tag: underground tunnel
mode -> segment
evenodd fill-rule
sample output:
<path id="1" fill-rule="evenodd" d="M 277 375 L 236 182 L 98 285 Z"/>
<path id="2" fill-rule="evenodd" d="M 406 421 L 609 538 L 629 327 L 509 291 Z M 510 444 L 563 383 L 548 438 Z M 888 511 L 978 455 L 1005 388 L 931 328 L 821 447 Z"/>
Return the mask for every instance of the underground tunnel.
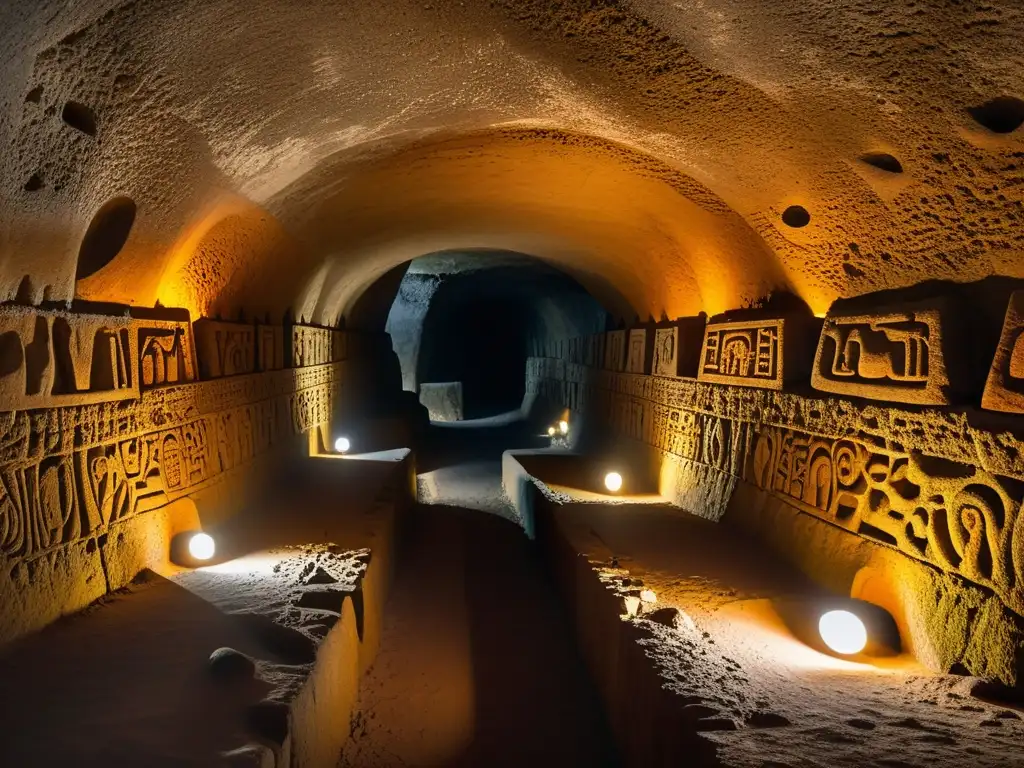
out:
<path id="1" fill-rule="evenodd" d="M 13 0 L 0 7 L 5 75 L 0 98 L 0 686 L 0 765 L 400 768 L 407 766 L 1024 767 L 1024 761 L 1024 415 L 1024 16 L 1013 0 L 981 4 L 752 0 L 470 0 L 298 3 L 89 0 L 68 4 Z"/>

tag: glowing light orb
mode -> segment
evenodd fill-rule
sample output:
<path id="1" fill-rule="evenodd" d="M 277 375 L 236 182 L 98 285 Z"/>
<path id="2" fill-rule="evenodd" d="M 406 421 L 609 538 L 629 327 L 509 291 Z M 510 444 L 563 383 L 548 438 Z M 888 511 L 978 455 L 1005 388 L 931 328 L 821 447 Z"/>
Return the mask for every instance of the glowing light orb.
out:
<path id="1" fill-rule="evenodd" d="M 851 655 L 859 653 L 866 647 L 868 638 L 866 628 L 862 620 L 852 612 L 841 610 L 833 610 L 822 615 L 819 621 L 819 632 L 824 643 L 834 652 L 845 655 Z"/>
<path id="2" fill-rule="evenodd" d="M 209 535 L 205 533 L 197 533 L 190 538 L 188 545 L 188 549 L 191 556 L 197 560 L 208 560 L 214 556 L 215 552 L 215 543 L 213 538 Z"/>
<path id="3" fill-rule="evenodd" d="M 609 472 L 604 479 L 604 484 L 607 490 L 613 492 L 617 492 L 622 488 L 623 482 L 622 476 L 616 472 Z"/>
<path id="4" fill-rule="evenodd" d="M 351 449 L 351 444 L 350 440 L 346 437 L 340 437 L 335 440 L 334 447 L 335 451 L 339 453 L 344 453 Z"/>
<path id="5" fill-rule="evenodd" d="M 569 425 L 567 421 L 561 420 L 558 425 L 559 430 L 562 435 L 566 435 L 569 430 Z"/>
<path id="6" fill-rule="evenodd" d="M 548 428 L 547 432 L 548 436 L 554 437 L 553 436 L 555 435 L 556 431 L 555 427 L 552 426 Z"/>

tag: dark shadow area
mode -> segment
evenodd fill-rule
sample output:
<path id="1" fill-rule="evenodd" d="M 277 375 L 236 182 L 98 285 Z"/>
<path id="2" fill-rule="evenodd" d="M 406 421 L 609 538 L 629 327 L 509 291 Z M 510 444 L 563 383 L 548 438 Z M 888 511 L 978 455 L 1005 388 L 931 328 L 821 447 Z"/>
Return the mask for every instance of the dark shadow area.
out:
<path id="1" fill-rule="evenodd" d="M 608 313 L 574 278 L 538 260 L 520 254 L 504 253 L 453 252 L 426 256 L 412 261 L 400 283 L 386 325 L 401 366 L 403 387 L 415 393 L 425 383 L 458 382 L 462 384 L 462 419 L 475 419 L 489 417 L 518 407 L 523 398 L 526 359 L 547 341 L 567 339 L 604 331 Z M 458 419 L 458 408 L 451 407 L 451 414 L 436 413 L 435 419 Z"/>

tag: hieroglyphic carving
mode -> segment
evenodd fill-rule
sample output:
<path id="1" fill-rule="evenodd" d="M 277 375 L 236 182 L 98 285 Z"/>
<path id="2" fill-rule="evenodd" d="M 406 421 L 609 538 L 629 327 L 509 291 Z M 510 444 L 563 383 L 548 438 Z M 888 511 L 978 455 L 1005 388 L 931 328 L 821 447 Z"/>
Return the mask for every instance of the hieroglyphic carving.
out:
<path id="1" fill-rule="evenodd" d="M 136 374 L 137 341 L 130 330 L 131 320 L 126 316 L 109 316 L 38 310 L 30 308 L 10 306 L 0 308 L 0 409 L 7 411 L 137 398 L 139 390 Z"/>
<path id="2" fill-rule="evenodd" d="M 783 339 L 784 321 L 780 319 L 751 322 L 717 323 L 708 325 L 705 333 L 698 379 L 703 381 L 778 389 L 782 388 L 784 381 L 784 350 Z"/>
<path id="3" fill-rule="evenodd" d="M 821 334 L 811 378 L 812 387 L 818 390 L 868 398 L 922 404 L 947 404 L 951 402 L 950 381 L 942 343 L 943 317 L 939 306 L 927 306 L 908 311 L 828 317 Z"/>
<path id="4" fill-rule="evenodd" d="M 164 385 L 188 383 L 196 380 L 196 363 L 194 347 L 192 341 L 191 324 L 187 321 L 138 320 L 136 324 L 139 355 L 139 386 L 144 390 Z"/>
<path id="5" fill-rule="evenodd" d="M 233 323 L 202 318 L 193 324 L 200 372 L 203 379 L 212 379 L 250 373 L 255 370 L 255 330 L 253 325 L 246 323 Z"/>
<path id="6" fill-rule="evenodd" d="M 679 347 L 680 335 L 678 327 L 669 328 L 659 328 L 655 330 L 655 342 L 652 374 L 659 376 L 678 376 Z"/>
<path id="7" fill-rule="evenodd" d="M 650 357 L 649 342 L 651 335 L 649 330 L 645 328 L 634 328 L 629 331 L 628 338 L 628 352 L 626 364 L 626 372 L 644 374 L 649 372 Z"/>
<path id="8" fill-rule="evenodd" d="M 6 466 L 0 469 L 0 553 L 9 557 L 28 557 L 65 541 L 79 537 L 82 532 L 82 522 L 76 490 L 73 462 L 67 456 L 54 456 L 26 466 Z"/>
<path id="9" fill-rule="evenodd" d="M 294 367 L 320 365 L 345 359 L 348 353 L 348 334 L 343 330 L 307 325 L 293 325 L 291 333 L 291 360 Z"/>
<path id="10" fill-rule="evenodd" d="M 776 426 L 761 429 L 750 457 L 747 479 L 758 487 L 781 496 L 801 510 L 867 538 L 898 548 L 904 553 L 994 590 L 1018 613 L 1024 613 L 1024 533 L 1018 523 L 1024 492 L 1023 483 L 993 475 L 979 468 L 919 454 L 894 451 L 853 440 L 819 437 Z"/>
<path id="11" fill-rule="evenodd" d="M 606 333 L 606 341 L 605 368 L 611 371 L 623 371 L 625 362 L 626 330 L 611 331 Z"/>
<path id="12" fill-rule="evenodd" d="M 1006 313 L 999 342 L 986 383 L 982 400 L 982 407 L 991 410 L 1007 412 L 1024 413 L 1024 291 L 1017 291 L 1012 294 Z"/>
<path id="13" fill-rule="evenodd" d="M 256 350 L 257 356 L 256 361 L 257 371 L 271 371 L 283 369 L 285 365 L 284 342 L 284 329 L 280 326 L 262 324 L 257 326 L 256 333 L 257 346 Z"/>

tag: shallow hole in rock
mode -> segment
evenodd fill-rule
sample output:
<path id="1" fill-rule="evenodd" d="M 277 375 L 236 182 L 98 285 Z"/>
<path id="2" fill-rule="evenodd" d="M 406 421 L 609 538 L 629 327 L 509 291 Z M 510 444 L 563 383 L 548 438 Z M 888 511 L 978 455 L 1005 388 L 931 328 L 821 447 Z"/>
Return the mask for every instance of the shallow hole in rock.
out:
<path id="1" fill-rule="evenodd" d="M 116 197 L 104 204 L 93 217 L 81 244 L 76 275 L 76 280 L 90 276 L 111 262 L 120 252 L 128 238 L 136 216 L 136 205 L 129 197 Z"/>
<path id="2" fill-rule="evenodd" d="M 24 184 L 24 191 L 31 192 L 37 191 L 43 187 L 44 183 L 41 177 L 38 173 L 34 173 Z"/>
<path id="3" fill-rule="evenodd" d="M 894 156 L 888 153 L 876 152 L 864 154 L 860 157 L 861 161 L 867 164 L 884 171 L 895 174 L 899 174 L 903 172 L 903 167 L 899 160 Z"/>
<path id="4" fill-rule="evenodd" d="M 44 90 L 43 86 L 39 85 L 32 89 L 26 96 L 26 102 L 33 103 L 40 103 Z"/>
<path id="5" fill-rule="evenodd" d="M 1000 96 L 976 107 L 968 108 L 968 112 L 975 121 L 992 132 L 1003 134 L 1012 132 L 1024 124 L 1024 100 L 1009 96 Z"/>
<path id="6" fill-rule="evenodd" d="M 803 206 L 793 205 L 785 209 L 782 214 L 782 220 L 788 226 L 795 228 L 800 228 L 809 224 L 811 217 L 809 213 Z"/>
<path id="7" fill-rule="evenodd" d="M 95 136 L 97 132 L 97 122 L 96 115 L 90 107 L 75 101 L 68 101 L 64 106 L 61 115 L 62 119 L 66 124 L 75 129 L 90 136 Z"/>

